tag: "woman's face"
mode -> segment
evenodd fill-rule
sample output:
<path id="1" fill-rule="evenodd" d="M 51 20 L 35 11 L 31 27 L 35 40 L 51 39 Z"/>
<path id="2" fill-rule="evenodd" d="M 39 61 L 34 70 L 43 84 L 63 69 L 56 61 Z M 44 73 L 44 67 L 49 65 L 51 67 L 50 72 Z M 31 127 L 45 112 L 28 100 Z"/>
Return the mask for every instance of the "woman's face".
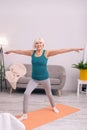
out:
<path id="1" fill-rule="evenodd" d="M 44 46 L 45 45 L 41 42 L 36 42 L 35 45 L 36 50 L 42 50 Z"/>

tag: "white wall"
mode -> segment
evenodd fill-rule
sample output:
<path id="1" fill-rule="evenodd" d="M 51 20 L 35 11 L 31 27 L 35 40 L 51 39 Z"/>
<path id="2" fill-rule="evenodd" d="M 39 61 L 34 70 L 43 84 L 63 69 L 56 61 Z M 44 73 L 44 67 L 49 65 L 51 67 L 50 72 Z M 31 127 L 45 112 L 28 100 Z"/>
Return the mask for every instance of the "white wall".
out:
<path id="1" fill-rule="evenodd" d="M 4 52 L 5 50 L 14 49 L 32 49 L 32 44 L 35 38 L 41 36 L 39 37 L 43 37 L 46 42 L 46 48 L 49 49 L 72 48 L 70 47 L 84 47 L 84 45 L 87 41 L 87 36 L 86 38 L 87 32 L 87 24 L 86 26 L 87 20 L 87 10 L 86 8 L 87 4 L 87 0 L 35 0 L 25 0 L 27 1 L 21 0 L 0 0 L 0 36 L 6 36 L 8 40 L 8 46 L 4 48 Z M 64 88 L 66 90 L 76 90 L 77 80 L 79 76 L 79 70 L 74 69 L 71 67 L 73 63 L 75 63 L 82 59 L 83 53 L 84 52 L 78 53 L 74 52 L 70 52 L 70 53 L 63 54 L 55 56 L 49 59 L 48 65 L 49 64 L 59 64 L 64 66 L 66 70 L 67 80 L 66 79 L 66 84 Z M 25 63 L 30 63 L 30 57 L 24 56 L 20 56 L 16 54 L 12 54 L 8 55 L 5 55 L 5 65 L 8 66 L 9 64 L 17 61 Z"/>

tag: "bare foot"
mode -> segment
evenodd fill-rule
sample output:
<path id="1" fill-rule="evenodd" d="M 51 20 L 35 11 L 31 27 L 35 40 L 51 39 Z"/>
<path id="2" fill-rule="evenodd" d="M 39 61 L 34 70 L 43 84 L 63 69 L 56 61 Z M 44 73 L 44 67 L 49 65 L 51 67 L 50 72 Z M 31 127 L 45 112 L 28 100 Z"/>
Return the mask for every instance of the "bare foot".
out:
<path id="1" fill-rule="evenodd" d="M 55 107 L 53 107 L 53 110 L 55 113 L 59 113 L 59 110 Z"/>
<path id="2" fill-rule="evenodd" d="M 23 114 L 20 118 L 17 118 L 21 121 L 22 121 L 28 118 L 27 114 Z"/>

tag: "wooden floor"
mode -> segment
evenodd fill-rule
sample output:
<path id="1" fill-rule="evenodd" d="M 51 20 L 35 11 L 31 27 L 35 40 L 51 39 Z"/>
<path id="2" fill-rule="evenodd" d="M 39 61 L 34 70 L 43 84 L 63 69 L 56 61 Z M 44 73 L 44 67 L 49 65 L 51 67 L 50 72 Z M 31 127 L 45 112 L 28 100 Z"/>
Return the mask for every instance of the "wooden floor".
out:
<path id="1" fill-rule="evenodd" d="M 54 96 L 53 95 L 55 103 L 57 104 L 59 103 L 72 106 L 75 107 L 80 108 L 80 111 L 79 111 L 75 113 L 60 119 L 54 121 L 48 124 L 46 124 L 40 127 L 33 129 L 34 130 L 87 130 L 87 95 L 83 94 L 82 94 L 78 97 L 77 98 L 76 93 L 72 92 L 63 92 L 62 97 Z M 14 92 L 14 93 L 10 95 L 8 91 L 6 89 L 4 92 L 0 92 L 0 113 L 3 112 L 8 112 L 15 116 L 21 114 L 22 114 L 22 110 L 23 96 L 23 91 L 18 90 Z M 50 105 L 47 96 L 43 93 L 34 93 L 30 95 L 29 111 L 31 111 L 36 110 L 41 108 L 46 107 Z"/>

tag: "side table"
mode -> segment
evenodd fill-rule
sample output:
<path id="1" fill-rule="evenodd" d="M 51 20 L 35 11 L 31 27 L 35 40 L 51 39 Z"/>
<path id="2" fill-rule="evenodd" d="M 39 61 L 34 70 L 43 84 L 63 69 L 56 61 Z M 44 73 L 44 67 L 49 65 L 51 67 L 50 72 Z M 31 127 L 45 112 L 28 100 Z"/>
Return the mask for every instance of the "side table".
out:
<path id="1" fill-rule="evenodd" d="M 77 96 L 79 96 L 80 92 L 80 88 L 81 86 L 81 89 L 83 84 L 87 84 L 87 81 L 86 80 L 82 80 L 78 79 L 78 83 L 77 90 Z M 86 88 L 86 96 L 87 94 L 87 86 Z"/>

